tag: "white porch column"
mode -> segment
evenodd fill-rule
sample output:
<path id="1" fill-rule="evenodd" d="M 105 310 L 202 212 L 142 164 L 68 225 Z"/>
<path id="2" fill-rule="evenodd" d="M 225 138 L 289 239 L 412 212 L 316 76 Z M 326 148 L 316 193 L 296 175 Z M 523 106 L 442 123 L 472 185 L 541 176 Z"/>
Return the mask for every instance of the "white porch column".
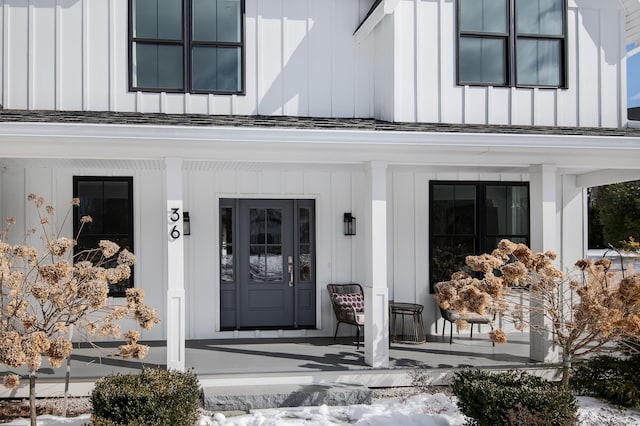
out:
<path id="1" fill-rule="evenodd" d="M 185 307 L 183 221 L 183 193 L 182 160 L 178 158 L 165 158 L 165 180 L 167 207 L 166 211 L 167 253 L 167 270 L 168 284 L 166 325 L 167 351 L 167 368 L 185 371 Z"/>
<path id="2" fill-rule="evenodd" d="M 387 368 L 389 363 L 388 289 L 387 282 L 387 206 L 386 181 L 387 164 L 382 162 L 371 162 L 368 166 L 367 174 L 369 180 L 367 186 L 368 191 L 366 218 L 366 253 L 367 279 L 364 285 L 365 299 L 365 362 L 369 365 L 376 368 Z"/>
<path id="3" fill-rule="evenodd" d="M 534 252 L 544 252 L 548 250 L 558 251 L 560 247 L 559 228 L 557 214 L 557 168 L 553 165 L 534 165 L 530 169 L 530 186 L 531 248 Z M 559 358 L 558 348 L 553 346 L 551 336 L 551 328 L 542 314 L 532 314 L 530 320 L 533 327 L 537 329 L 530 332 L 530 359 L 538 361 L 557 362 Z M 547 331 L 541 331 L 545 325 Z"/>

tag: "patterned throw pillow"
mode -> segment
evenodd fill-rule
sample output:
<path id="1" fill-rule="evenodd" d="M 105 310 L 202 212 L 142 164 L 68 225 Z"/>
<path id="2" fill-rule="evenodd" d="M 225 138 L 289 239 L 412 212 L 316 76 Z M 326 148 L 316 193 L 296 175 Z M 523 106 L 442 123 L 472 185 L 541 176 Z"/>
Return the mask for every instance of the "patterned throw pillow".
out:
<path id="1" fill-rule="evenodd" d="M 343 294 L 333 293 L 334 298 L 339 305 L 350 306 L 354 307 L 356 311 L 360 312 L 364 312 L 364 304 L 363 295 L 359 293 L 349 293 Z"/>

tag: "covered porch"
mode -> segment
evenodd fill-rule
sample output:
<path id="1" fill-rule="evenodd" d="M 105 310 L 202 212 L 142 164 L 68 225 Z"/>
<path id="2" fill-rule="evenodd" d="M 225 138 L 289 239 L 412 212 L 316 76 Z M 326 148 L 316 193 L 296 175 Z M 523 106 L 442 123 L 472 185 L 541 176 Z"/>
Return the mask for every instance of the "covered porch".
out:
<path id="1" fill-rule="evenodd" d="M 365 363 L 363 346 L 358 350 L 352 337 L 338 337 L 335 343 L 331 337 L 299 338 L 227 339 L 190 340 L 186 341 L 185 358 L 186 368 L 194 370 L 204 388 L 221 388 L 234 386 L 295 385 L 346 383 L 372 387 L 411 386 L 412 374 L 417 368 L 425 371 L 434 386 L 445 384 L 453 372 L 462 368 L 478 368 L 504 370 L 515 368 L 536 370 L 538 374 L 554 377 L 557 365 L 534 362 L 529 357 L 529 333 L 510 333 L 508 343 L 493 347 L 486 334 L 487 329 L 475 330 L 473 340 L 467 331 L 457 333 L 454 328 L 453 343 L 449 344 L 448 325 L 446 335 L 428 335 L 426 343 L 417 345 L 391 343 L 389 350 L 389 368 L 372 368 Z M 71 356 L 70 381 L 70 393 L 75 396 L 87 396 L 98 378 L 111 374 L 135 373 L 144 368 L 166 368 L 167 347 L 164 341 L 145 342 L 151 346 L 148 356 L 143 360 L 125 359 L 111 355 L 117 347 L 117 343 L 100 343 L 99 347 L 77 346 Z M 38 397 L 55 397 L 64 395 L 65 366 L 53 370 L 45 361 L 38 374 Z M 27 383 L 12 391 L 2 388 L 0 398 L 28 397 Z M 27 374 L 27 370 L 15 372 Z"/>

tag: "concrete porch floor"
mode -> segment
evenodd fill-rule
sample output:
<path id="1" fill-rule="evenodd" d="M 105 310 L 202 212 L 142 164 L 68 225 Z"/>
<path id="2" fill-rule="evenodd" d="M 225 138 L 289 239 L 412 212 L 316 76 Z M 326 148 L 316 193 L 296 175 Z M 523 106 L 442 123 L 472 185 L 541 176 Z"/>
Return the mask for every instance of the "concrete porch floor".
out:
<path id="1" fill-rule="evenodd" d="M 472 367 L 505 370 L 515 368 L 534 370 L 548 377 L 556 374 L 555 366 L 532 362 L 529 358 L 529 333 L 511 333 L 508 343 L 493 347 L 486 335 L 478 333 L 472 340 L 466 332 L 454 335 L 453 343 L 449 344 L 448 337 L 429 335 L 426 343 L 417 345 L 392 343 L 390 349 L 390 365 L 388 369 L 373 369 L 365 364 L 363 345 L 357 350 L 353 338 L 339 337 L 335 343 L 332 338 L 191 340 L 186 343 L 186 368 L 193 368 L 204 387 L 254 386 L 258 385 L 291 384 L 303 385 L 323 383 L 350 383 L 373 387 L 406 386 L 411 384 L 411 374 L 417 368 L 426 369 L 433 384 L 443 384 L 456 368 Z M 97 378 L 116 373 L 135 373 L 143 367 L 166 367 L 166 342 L 146 342 L 152 346 L 145 360 L 124 359 L 112 355 L 119 344 L 113 343 L 100 343 L 98 348 L 86 347 L 75 348 L 71 358 L 71 394 L 78 396 L 88 395 Z M 40 397 L 58 396 L 62 394 L 66 368 L 52 369 L 45 360 L 38 374 L 37 389 Z M 27 395 L 27 371 L 22 369 L 12 370 L 4 366 L 0 373 L 4 375 L 11 371 L 23 376 L 20 389 L 9 391 L 0 386 L 0 397 L 22 397 Z"/>

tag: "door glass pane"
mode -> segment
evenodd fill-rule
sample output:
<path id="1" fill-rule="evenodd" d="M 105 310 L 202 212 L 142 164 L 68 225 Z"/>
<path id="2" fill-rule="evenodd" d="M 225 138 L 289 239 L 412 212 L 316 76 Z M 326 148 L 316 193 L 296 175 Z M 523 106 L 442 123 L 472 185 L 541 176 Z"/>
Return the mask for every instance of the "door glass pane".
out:
<path id="1" fill-rule="evenodd" d="M 267 244 L 281 244 L 282 240 L 282 211 L 279 209 L 266 209 L 267 217 Z"/>
<path id="2" fill-rule="evenodd" d="M 134 24 L 134 38 L 140 38 L 157 39 L 182 40 L 182 1 L 176 0 L 134 0 L 133 4 Z"/>
<path id="3" fill-rule="evenodd" d="M 507 33 L 507 0 L 460 0 L 460 31 L 479 32 Z"/>
<path id="4" fill-rule="evenodd" d="M 252 281 L 266 281 L 267 272 L 266 267 L 266 258 L 265 247 L 262 245 L 257 246 L 251 245 L 249 249 L 250 258 L 249 261 L 249 276 Z"/>
<path id="5" fill-rule="evenodd" d="M 311 281 L 311 259 L 310 244 L 301 244 L 299 250 L 300 250 L 299 267 L 299 281 Z"/>
<path id="6" fill-rule="evenodd" d="M 298 213 L 299 233 L 298 237 L 299 249 L 299 281 L 310 281 L 311 279 L 311 233 L 311 209 L 306 207 L 304 208 L 299 208 Z"/>
<path id="7" fill-rule="evenodd" d="M 265 222 L 266 214 L 265 209 L 250 209 L 249 215 L 250 225 L 250 244 L 265 244 Z"/>
<path id="8" fill-rule="evenodd" d="M 283 281 L 283 264 L 282 247 L 278 245 L 278 246 L 267 246 L 266 270 L 265 281 Z"/>
<path id="9" fill-rule="evenodd" d="M 517 41 L 517 83 L 521 85 L 541 85 L 558 86 L 560 83 L 560 41 L 556 40 L 547 40 L 525 39 L 519 38 Z"/>
<path id="10" fill-rule="evenodd" d="M 211 47 L 197 46 L 192 49 L 192 82 L 194 90 L 211 91 L 220 91 L 237 92 L 241 90 L 241 80 L 240 76 L 241 70 L 241 48 L 237 47 Z"/>
<path id="11" fill-rule="evenodd" d="M 504 85 L 506 80 L 505 63 L 506 51 L 505 40 L 501 38 L 460 37 L 459 44 L 459 78 L 461 82 Z"/>
<path id="12" fill-rule="evenodd" d="M 518 34 L 530 34 L 559 35 L 563 34 L 563 0 L 518 0 L 516 4 L 517 18 L 516 24 Z"/>
<path id="13" fill-rule="evenodd" d="M 228 282 L 233 281 L 233 231 L 232 208 L 223 208 L 220 210 L 221 218 L 221 258 L 220 262 L 221 274 L 221 281 Z"/>
<path id="14" fill-rule="evenodd" d="M 164 89 L 173 89 L 177 90 L 183 88 L 183 49 L 181 45 L 166 45 L 143 43 L 133 43 L 133 84 L 135 88 Z"/>
<path id="15" fill-rule="evenodd" d="M 193 36 L 194 40 L 199 41 L 235 42 L 241 42 L 241 9 L 240 0 L 193 0 Z"/>

